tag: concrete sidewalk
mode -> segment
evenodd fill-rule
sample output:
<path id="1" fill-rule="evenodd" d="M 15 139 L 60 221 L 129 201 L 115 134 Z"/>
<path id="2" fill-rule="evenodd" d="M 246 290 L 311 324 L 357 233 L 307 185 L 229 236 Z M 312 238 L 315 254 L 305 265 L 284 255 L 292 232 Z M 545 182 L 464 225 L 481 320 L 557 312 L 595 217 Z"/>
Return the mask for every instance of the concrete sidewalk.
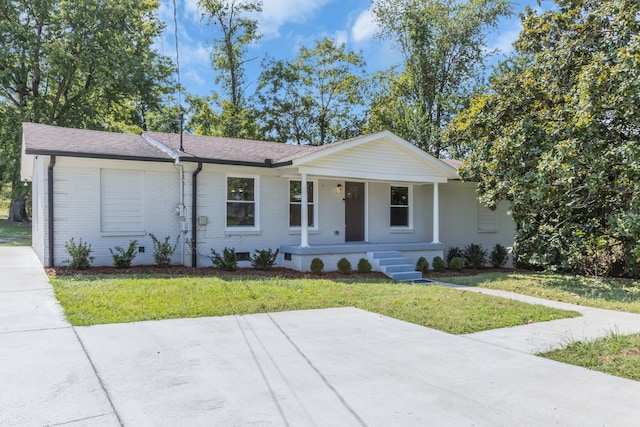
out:
<path id="1" fill-rule="evenodd" d="M 584 330 L 584 319 L 556 328 L 556 322 L 457 336 L 352 308 L 314 310 L 250 315 L 154 321 L 71 328 L 63 318 L 46 277 L 30 248 L 0 248 L 0 426 L 70 425 L 75 426 L 242 426 L 249 425 L 294 426 L 417 426 L 432 425 L 519 426 L 558 425 L 569 426 L 636 425 L 640 416 L 640 383 L 532 356 L 538 336 L 545 335 L 544 344 L 562 342 L 560 331 Z M 586 314 L 592 325 L 600 315 L 604 316 L 594 331 L 607 323 L 635 330 L 637 318 L 599 310 L 600 314 Z M 551 326 L 551 333 L 542 333 L 528 326 Z"/>
<path id="2" fill-rule="evenodd" d="M 30 247 L 0 247 L 0 426 L 84 425 L 99 426 L 119 425 L 117 418 L 106 394 L 74 330 L 65 319 L 42 267 Z"/>
<path id="3" fill-rule="evenodd" d="M 581 341 L 590 341 L 609 336 L 613 333 L 623 335 L 640 334 L 640 315 L 636 314 L 588 307 L 527 296 L 505 291 L 479 288 L 436 282 L 441 285 L 472 292 L 512 299 L 532 304 L 536 304 L 569 311 L 575 311 L 581 313 L 581 317 L 572 318 L 499 329 L 484 331 L 466 335 L 469 338 L 497 346 L 531 354 L 535 354 L 563 348 L 574 342 Z"/>

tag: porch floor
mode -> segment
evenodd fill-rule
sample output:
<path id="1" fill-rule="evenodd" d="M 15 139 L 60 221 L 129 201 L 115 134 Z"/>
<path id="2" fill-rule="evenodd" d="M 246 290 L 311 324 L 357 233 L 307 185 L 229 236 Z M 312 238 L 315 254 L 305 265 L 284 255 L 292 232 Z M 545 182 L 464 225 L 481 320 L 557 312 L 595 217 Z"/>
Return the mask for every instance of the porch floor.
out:
<path id="1" fill-rule="evenodd" d="M 359 242 L 349 242 L 337 244 L 315 244 L 305 248 L 294 245 L 284 245 L 280 246 L 280 253 L 289 253 L 297 255 L 314 255 L 331 254 L 354 253 L 384 251 L 415 251 L 438 250 L 444 250 L 446 246 L 441 243 L 413 242 L 415 243 L 381 243 Z"/>

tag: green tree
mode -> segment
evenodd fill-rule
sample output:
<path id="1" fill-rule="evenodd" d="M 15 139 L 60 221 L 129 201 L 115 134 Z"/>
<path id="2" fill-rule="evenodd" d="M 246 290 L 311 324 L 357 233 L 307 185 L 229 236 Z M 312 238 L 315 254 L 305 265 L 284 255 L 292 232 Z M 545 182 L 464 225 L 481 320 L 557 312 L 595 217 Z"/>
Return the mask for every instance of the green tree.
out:
<path id="1" fill-rule="evenodd" d="M 130 124 L 140 124 L 140 111 L 157 107 L 168 89 L 167 78 L 171 71 L 171 64 L 150 47 L 163 28 L 156 15 L 159 4 L 157 0 L 122 0 L 103 2 L 88 0 L 16 0 L 0 2 L 0 96 L 2 148 L 0 152 L 0 180 L 11 183 L 13 202 L 9 220 L 25 220 L 24 207 L 25 187 L 19 184 L 20 123 L 24 121 L 94 129 L 108 129 L 119 126 L 117 122 L 124 119 Z"/>
<path id="2" fill-rule="evenodd" d="M 465 164 L 462 177 L 479 182 L 480 197 L 490 208 L 502 199 L 511 200 L 513 217 L 518 225 L 515 250 L 520 260 L 538 266 L 593 272 L 638 274 L 640 255 L 640 100 L 640 19 L 640 4 L 635 0 L 557 0 L 558 9 L 540 14 L 528 8 L 522 18 L 523 29 L 515 45 L 517 56 L 500 66 L 492 78 L 491 93 L 475 96 L 469 108 L 452 122 L 447 134 L 449 141 L 472 141 L 477 148 Z"/>
<path id="3" fill-rule="evenodd" d="M 365 63 L 361 54 L 346 50 L 344 43 L 338 46 L 332 39 L 326 38 L 316 42 L 314 48 L 301 47 L 297 57 L 291 61 L 267 59 L 263 64 L 263 71 L 260 77 L 256 96 L 262 111 L 267 135 L 278 141 L 322 145 L 361 134 L 364 125 L 365 87 L 364 71 Z"/>
<path id="4" fill-rule="evenodd" d="M 258 31 L 258 21 L 249 16 L 262 11 L 262 2 L 258 0 L 200 0 L 199 4 L 204 10 L 203 17 L 207 19 L 209 24 L 215 27 L 220 36 L 212 39 L 213 48 L 211 55 L 213 69 L 217 72 L 215 83 L 221 85 L 226 94 L 227 98 L 221 100 L 216 93 L 209 99 L 217 102 L 219 120 L 224 121 L 224 126 L 216 126 L 213 135 L 236 137 L 246 137 L 247 132 L 246 126 L 255 127 L 254 121 L 255 114 L 247 103 L 245 94 L 247 87 L 246 77 L 244 67 L 247 62 L 256 58 L 247 58 L 248 48 L 251 44 L 257 42 L 261 37 Z"/>
<path id="5" fill-rule="evenodd" d="M 486 34 L 489 29 L 496 26 L 499 18 L 511 14 L 509 0 L 374 0 L 372 10 L 380 27 L 380 37 L 392 40 L 403 55 L 404 61 L 402 69 L 378 76 L 377 83 L 381 89 L 373 97 L 369 130 L 389 129 L 428 152 L 436 156 L 447 154 L 463 155 L 444 145 L 441 134 L 444 127 L 465 105 L 469 95 L 483 80 L 485 59 L 490 55 L 486 48 Z"/>

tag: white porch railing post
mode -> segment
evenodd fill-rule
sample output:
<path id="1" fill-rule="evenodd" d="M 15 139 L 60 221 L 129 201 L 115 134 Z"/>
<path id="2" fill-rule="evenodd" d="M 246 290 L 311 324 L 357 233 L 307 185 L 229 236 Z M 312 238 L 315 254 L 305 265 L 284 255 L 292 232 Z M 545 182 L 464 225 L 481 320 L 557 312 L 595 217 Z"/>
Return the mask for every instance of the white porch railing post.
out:
<path id="1" fill-rule="evenodd" d="M 439 190 L 438 183 L 434 181 L 433 196 L 433 238 L 432 243 L 440 243 L 439 236 Z"/>
<path id="2" fill-rule="evenodd" d="M 307 174 L 301 174 L 301 238 L 300 247 L 304 248 L 309 247 L 308 238 L 308 199 L 307 178 Z"/>

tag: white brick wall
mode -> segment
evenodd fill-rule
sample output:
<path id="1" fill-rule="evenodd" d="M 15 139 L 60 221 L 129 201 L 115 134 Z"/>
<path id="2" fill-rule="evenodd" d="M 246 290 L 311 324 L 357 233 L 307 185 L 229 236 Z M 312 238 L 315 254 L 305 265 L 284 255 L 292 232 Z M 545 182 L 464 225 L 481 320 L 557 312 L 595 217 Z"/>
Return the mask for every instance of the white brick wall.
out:
<path id="1" fill-rule="evenodd" d="M 182 236 L 172 262 L 187 265 L 191 263 L 190 239 L 191 231 L 192 174 L 197 165 L 184 162 L 184 184 L 180 179 L 180 166 L 167 163 L 63 158 L 58 156 L 54 170 L 55 222 L 55 264 L 59 265 L 69 257 L 63 245 L 72 237 L 90 242 L 96 259 L 94 265 L 112 265 L 112 258 L 109 249 L 118 246 L 126 248 L 130 240 L 135 239 L 146 249 L 136 257 L 133 264 L 153 264 L 153 245 L 148 233 L 154 233 L 158 238 Z M 300 231 L 289 229 L 288 204 L 289 178 L 278 176 L 277 169 L 205 164 L 198 177 L 198 216 L 207 216 L 208 224 L 204 226 L 197 225 L 198 266 L 211 266 L 208 256 L 212 248 L 219 252 L 225 247 L 233 247 L 236 251 L 253 253 L 255 249 L 275 249 L 283 245 L 297 245 L 300 241 Z M 452 182 L 440 185 L 440 238 L 448 246 L 464 246 L 470 243 L 482 243 L 488 250 L 498 242 L 508 247 L 513 242 L 514 224 L 506 213 L 507 205 L 502 203 L 498 210 L 498 231 L 494 233 L 478 233 L 477 228 L 477 202 L 474 185 Z M 109 236 L 100 231 L 100 168 L 136 170 L 144 171 L 144 212 L 145 234 Z M 369 223 L 369 242 L 430 242 L 432 238 L 432 185 L 414 185 L 413 190 L 413 231 L 406 233 L 394 233 L 389 226 L 389 183 L 369 182 L 367 203 Z M 260 213 L 260 229 L 253 233 L 241 233 L 225 230 L 226 214 L 226 175 L 259 175 Z M 336 193 L 336 186 L 345 182 L 335 179 L 318 179 L 318 231 L 310 231 L 309 244 L 338 244 L 344 242 L 344 204 L 341 195 Z M 35 161 L 33 194 L 34 204 L 33 247 L 44 265 L 48 265 L 47 232 L 47 192 L 46 179 L 49 157 L 39 156 Z M 183 185 L 187 229 L 185 234 L 181 230 L 182 219 L 175 213 L 180 201 L 181 185 Z"/>
<path id="2" fill-rule="evenodd" d="M 180 218 L 175 213 L 175 208 L 179 203 L 179 173 L 175 165 L 146 162 L 63 158 L 58 157 L 54 171 L 54 222 L 55 228 L 54 261 L 57 266 L 70 258 L 64 246 L 73 236 L 77 243 L 80 238 L 92 245 L 92 255 L 96 257 L 93 265 L 111 265 L 113 261 L 109 249 L 118 246 L 126 248 L 131 240 L 139 240 L 138 246 L 145 246 L 145 253 L 139 253 L 134 260 L 134 264 L 153 264 L 153 245 L 148 233 L 153 233 L 160 239 L 170 234 L 172 241 L 180 232 Z M 136 170 L 144 170 L 144 218 L 146 235 L 108 235 L 101 232 L 100 209 L 100 168 Z M 174 263 L 182 263 L 182 243 L 173 258 Z"/>

